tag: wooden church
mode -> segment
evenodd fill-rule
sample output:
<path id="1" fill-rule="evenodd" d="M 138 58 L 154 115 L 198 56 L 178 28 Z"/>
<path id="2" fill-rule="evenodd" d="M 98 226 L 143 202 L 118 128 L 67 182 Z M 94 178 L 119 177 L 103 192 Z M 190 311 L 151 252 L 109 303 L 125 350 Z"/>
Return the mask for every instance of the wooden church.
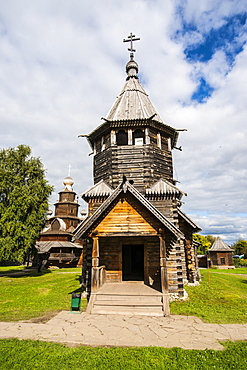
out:
<path id="1" fill-rule="evenodd" d="M 43 229 L 35 246 L 38 254 L 38 260 L 42 263 L 43 267 L 47 266 L 66 267 L 70 267 L 81 266 L 82 252 L 82 243 L 78 240 L 72 243 L 73 232 L 81 221 L 81 220 L 78 216 L 78 211 L 79 205 L 73 188 L 74 180 L 68 175 L 64 180 L 64 189 L 59 192 L 59 199 L 55 205 L 55 212 L 54 216 L 50 216 L 47 221 L 46 227 Z"/>
<path id="2" fill-rule="evenodd" d="M 181 209 L 181 199 L 186 194 L 177 187 L 173 174 L 172 150 L 177 147 L 178 131 L 164 122 L 154 107 L 138 78 L 138 65 L 134 59 L 133 41 L 138 40 L 131 33 L 127 40 L 130 44 L 130 59 L 126 66 L 127 79 L 123 88 L 102 124 L 86 136 L 94 154 L 93 172 L 94 176 L 94 185 L 82 194 L 82 198 L 88 203 L 88 218 L 78 226 L 74 233 L 74 238 L 83 240 L 84 255 L 83 266 L 83 277 L 89 297 L 88 312 L 95 313 L 112 313 L 154 315 L 169 315 L 169 300 L 184 297 L 185 293 L 184 287 L 186 283 L 195 284 L 199 281 L 195 247 L 192 240 L 192 234 L 201 230 Z"/>

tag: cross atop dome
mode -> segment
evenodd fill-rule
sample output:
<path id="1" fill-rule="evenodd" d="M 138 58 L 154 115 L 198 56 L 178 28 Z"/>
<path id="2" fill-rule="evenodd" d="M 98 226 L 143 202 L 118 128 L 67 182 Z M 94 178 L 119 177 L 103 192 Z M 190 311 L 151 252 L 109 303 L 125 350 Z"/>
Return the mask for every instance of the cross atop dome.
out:
<path id="1" fill-rule="evenodd" d="M 128 39 L 124 39 L 123 42 L 130 42 L 130 48 L 128 48 L 128 51 L 130 51 L 130 59 L 132 60 L 134 57 L 134 52 L 137 52 L 135 51 L 137 50 L 133 49 L 133 41 L 139 41 L 140 39 L 141 38 L 136 38 L 135 35 L 134 36 L 131 32 L 130 35 L 126 38 Z"/>

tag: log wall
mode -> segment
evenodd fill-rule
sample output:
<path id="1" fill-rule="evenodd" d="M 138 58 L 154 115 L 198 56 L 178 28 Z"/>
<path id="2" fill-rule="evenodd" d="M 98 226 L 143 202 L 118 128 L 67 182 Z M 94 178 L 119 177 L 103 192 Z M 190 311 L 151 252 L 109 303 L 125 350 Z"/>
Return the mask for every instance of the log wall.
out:
<path id="1" fill-rule="evenodd" d="M 210 251 L 209 254 L 212 265 L 221 267 L 228 266 L 234 266 L 234 264 L 232 256 L 232 252 L 230 252 Z M 224 258 L 225 263 L 222 263 L 221 258 L 223 259 Z"/>
<path id="2" fill-rule="evenodd" d="M 153 145 L 142 145 L 138 146 L 130 145 L 124 146 L 112 146 L 99 153 L 94 156 L 94 183 L 100 182 L 101 178 L 114 188 L 116 188 L 122 180 L 124 174 L 128 180 L 133 180 L 136 188 L 143 193 L 147 187 L 149 187 L 161 178 L 172 180 L 173 176 L 172 156 L 170 151 L 165 151 Z"/>

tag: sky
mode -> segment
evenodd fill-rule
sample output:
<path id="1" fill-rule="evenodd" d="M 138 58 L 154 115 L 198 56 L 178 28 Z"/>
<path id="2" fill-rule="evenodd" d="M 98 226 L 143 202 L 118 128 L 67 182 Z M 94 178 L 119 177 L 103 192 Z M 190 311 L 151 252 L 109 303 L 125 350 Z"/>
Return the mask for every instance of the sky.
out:
<path id="1" fill-rule="evenodd" d="M 70 164 L 75 193 L 80 194 L 93 185 L 91 150 L 85 138 L 77 138 L 82 134 L 88 134 L 102 123 L 101 117 L 105 117 L 125 83 L 125 66 L 129 59 L 128 44 L 122 42 L 131 32 L 142 39 L 135 43 L 135 59 L 139 65 L 139 78 L 150 99 L 165 123 L 177 129 L 188 129 L 180 133 L 178 144 L 183 151 L 174 150 L 174 177 L 180 182 L 176 185 L 187 194 L 182 208 L 203 230 L 200 234 L 220 236 L 229 246 L 239 238 L 247 240 L 247 194 L 246 190 L 247 170 L 247 94 L 246 90 L 247 82 L 247 0 L 49 0 L 0 0 L 0 148 L 8 148 L 23 144 L 31 146 L 33 156 L 40 157 L 45 167 L 47 180 L 55 187 L 50 206 L 58 199 L 57 193 L 63 189 L 63 180 L 68 174 Z"/>

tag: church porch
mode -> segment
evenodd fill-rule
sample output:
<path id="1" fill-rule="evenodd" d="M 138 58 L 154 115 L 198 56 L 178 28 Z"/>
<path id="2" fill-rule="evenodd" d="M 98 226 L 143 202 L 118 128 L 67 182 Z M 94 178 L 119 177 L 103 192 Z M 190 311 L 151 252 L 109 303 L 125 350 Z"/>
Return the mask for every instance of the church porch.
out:
<path id="1" fill-rule="evenodd" d="M 91 276 L 87 286 L 90 297 L 88 308 L 88 312 L 93 313 L 113 313 L 130 314 L 153 315 L 169 315 L 169 300 L 165 267 L 160 265 L 165 262 L 162 256 L 164 245 L 163 239 L 157 236 L 143 236 L 129 237 L 119 236 L 107 237 L 94 237 L 91 239 L 92 257 L 91 265 L 92 269 L 88 271 L 88 276 Z M 160 279 L 162 274 L 163 280 Z"/>

